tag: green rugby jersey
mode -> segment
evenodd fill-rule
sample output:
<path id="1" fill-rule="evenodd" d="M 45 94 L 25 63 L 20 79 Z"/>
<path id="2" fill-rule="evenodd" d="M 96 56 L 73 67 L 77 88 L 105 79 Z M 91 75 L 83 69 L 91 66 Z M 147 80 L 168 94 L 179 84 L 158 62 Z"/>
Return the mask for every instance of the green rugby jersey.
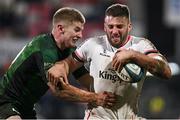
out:
<path id="1" fill-rule="evenodd" d="M 35 103 L 39 100 L 41 96 L 43 96 L 48 89 L 46 76 L 46 72 L 54 63 L 67 57 L 75 49 L 66 49 L 62 51 L 57 47 L 54 39 L 52 35 L 50 34 L 44 34 L 33 38 L 33 40 L 24 47 L 14 60 L 8 70 L 5 74 L 0 81 L 0 101 L 1 101 L 0 105 L 4 102 L 9 102 L 13 104 L 18 110 L 24 112 L 24 111 L 28 111 L 33 109 Z"/>

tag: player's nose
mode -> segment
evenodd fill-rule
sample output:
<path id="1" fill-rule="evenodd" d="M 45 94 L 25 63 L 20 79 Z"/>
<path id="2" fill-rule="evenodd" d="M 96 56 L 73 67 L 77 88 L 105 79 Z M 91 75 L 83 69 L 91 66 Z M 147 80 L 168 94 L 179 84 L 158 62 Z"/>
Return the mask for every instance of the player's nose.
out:
<path id="1" fill-rule="evenodd" d="M 119 29 L 115 27 L 113 27 L 112 32 L 114 34 L 118 34 Z"/>
<path id="2" fill-rule="evenodd" d="M 77 34 L 78 38 L 82 38 L 83 37 L 82 32 L 82 31 L 77 33 L 79 34 L 78 35 Z"/>

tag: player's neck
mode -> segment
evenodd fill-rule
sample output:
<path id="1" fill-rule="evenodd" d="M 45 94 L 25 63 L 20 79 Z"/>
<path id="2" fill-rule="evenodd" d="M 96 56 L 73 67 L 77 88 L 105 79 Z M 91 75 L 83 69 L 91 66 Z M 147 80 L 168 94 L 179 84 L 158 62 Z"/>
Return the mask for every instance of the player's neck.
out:
<path id="1" fill-rule="evenodd" d="M 57 47 L 61 50 L 64 50 L 65 48 L 65 46 L 61 38 L 60 40 L 60 37 L 62 37 L 57 35 L 59 34 L 55 34 L 53 30 L 52 33 L 52 34 L 56 43 Z"/>

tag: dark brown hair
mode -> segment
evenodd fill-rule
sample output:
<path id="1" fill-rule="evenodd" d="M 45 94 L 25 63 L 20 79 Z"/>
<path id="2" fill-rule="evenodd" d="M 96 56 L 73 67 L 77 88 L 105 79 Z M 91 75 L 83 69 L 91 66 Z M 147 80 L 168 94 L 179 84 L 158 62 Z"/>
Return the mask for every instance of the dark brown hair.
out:
<path id="1" fill-rule="evenodd" d="M 130 21 L 130 14 L 129 9 L 127 5 L 119 4 L 114 4 L 110 6 L 106 9 L 105 14 L 105 16 L 122 17 L 127 17 Z"/>

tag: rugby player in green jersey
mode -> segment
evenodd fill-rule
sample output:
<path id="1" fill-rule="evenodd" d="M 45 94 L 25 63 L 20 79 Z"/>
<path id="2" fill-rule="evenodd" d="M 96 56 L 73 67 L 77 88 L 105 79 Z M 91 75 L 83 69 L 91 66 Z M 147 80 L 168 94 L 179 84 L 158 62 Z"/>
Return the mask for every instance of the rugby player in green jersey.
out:
<path id="1" fill-rule="evenodd" d="M 77 10 L 73 8 L 69 8 L 65 7 L 57 10 L 53 17 L 53 25 L 52 32 L 48 34 L 44 34 L 33 38 L 31 42 L 26 45 L 20 52 L 14 60 L 7 71 L 1 79 L 0 82 L 0 119 L 36 119 L 36 113 L 34 109 L 34 105 L 46 92 L 50 87 L 51 91 L 57 91 L 55 86 L 50 85 L 46 77 L 46 73 L 49 68 L 56 62 L 65 58 L 74 50 L 75 44 L 82 36 L 82 31 L 84 26 L 85 20 L 84 16 Z M 61 87 L 57 94 L 53 93 L 59 97 L 60 97 L 68 100 L 93 103 L 104 106 L 111 106 L 114 101 L 114 95 L 109 93 L 105 92 L 98 94 L 85 91 L 72 86 L 65 80 L 61 80 Z"/>

